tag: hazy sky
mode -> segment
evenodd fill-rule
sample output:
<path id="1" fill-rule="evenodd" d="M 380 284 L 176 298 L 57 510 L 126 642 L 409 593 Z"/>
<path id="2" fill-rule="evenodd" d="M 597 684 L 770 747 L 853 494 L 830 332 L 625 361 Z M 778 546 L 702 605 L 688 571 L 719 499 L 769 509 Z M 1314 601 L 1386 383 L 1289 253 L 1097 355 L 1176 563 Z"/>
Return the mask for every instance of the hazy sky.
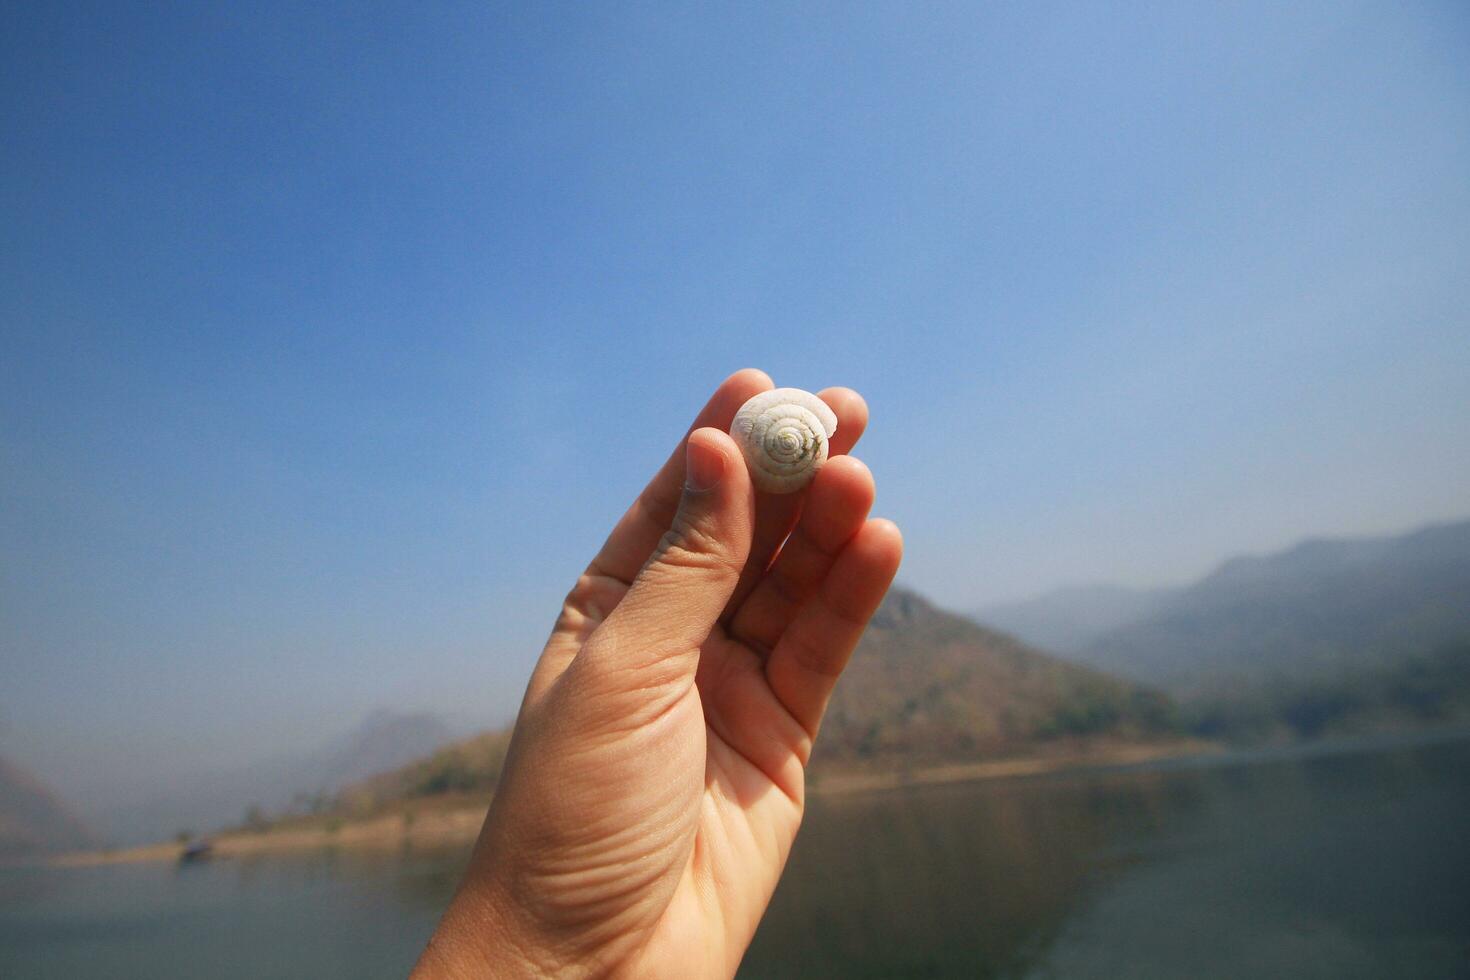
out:
<path id="1" fill-rule="evenodd" d="M 0 747 L 95 809 L 122 783 L 246 761 L 343 730 L 374 705 L 435 709 L 470 725 L 506 721 L 564 589 L 715 383 L 738 366 L 760 365 L 786 386 L 852 385 L 869 397 L 874 421 L 859 451 L 877 475 L 879 509 L 907 532 L 906 582 L 950 606 L 971 607 L 1076 581 L 1178 583 L 1236 552 L 1275 549 L 1303 536 L 1397 530 L 1470 512 L 1470 11 L 1460 3 L 1087 6 L 1016 4 L 551 8 L 509 14 L 481 3 L 377 5 L 11 5 L 0 29 Z"/>

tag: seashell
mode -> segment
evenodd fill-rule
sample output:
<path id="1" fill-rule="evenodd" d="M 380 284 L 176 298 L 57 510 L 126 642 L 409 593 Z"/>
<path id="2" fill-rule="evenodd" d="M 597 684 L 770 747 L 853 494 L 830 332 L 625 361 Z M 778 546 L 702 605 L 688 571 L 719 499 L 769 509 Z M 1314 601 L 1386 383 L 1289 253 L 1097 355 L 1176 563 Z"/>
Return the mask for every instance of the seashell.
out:
<path id="1" fill-rule="evenodd" d="M 730 429 L 744 456 L 755 487 L 765 492 L 783 494 L 798 491 L 808 484 L 828 458 L 828 442 L 837 429 L 837 417 L 831 408 L 814 394 L 796 388 L 781 388 L 759 394 L 748 400 L 736 413 Z"/>

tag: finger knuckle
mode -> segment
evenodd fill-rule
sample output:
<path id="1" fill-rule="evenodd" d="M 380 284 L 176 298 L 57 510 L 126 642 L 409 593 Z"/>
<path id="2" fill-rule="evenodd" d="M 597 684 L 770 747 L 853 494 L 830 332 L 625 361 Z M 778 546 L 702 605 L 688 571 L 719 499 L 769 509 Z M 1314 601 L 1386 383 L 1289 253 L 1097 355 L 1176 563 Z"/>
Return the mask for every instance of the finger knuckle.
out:
<path id="1" fill-rule="evenodd" d="M 699 571 L 718 571 L 728 568 L 732 562 L 730 550 L 717 535 L 693 522 L 676 519 L 673 525 L 662 537 L 655 553 L 656 562 L 667 567 Z"/>

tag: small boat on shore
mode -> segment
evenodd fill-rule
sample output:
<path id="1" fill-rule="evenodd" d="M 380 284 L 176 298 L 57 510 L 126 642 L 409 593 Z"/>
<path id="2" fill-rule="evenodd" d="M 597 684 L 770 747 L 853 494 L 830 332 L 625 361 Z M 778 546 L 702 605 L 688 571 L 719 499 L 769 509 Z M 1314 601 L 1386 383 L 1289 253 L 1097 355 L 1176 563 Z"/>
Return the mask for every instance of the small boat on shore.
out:
<path id="1" fill-rule="evenodd" d="M 187 864 L 200 862 L 206 860 L 212 856 L 213 848 L 212 842 L 208 840 L 199 840 L 191 843 L 184 847 L 180 853 L 178 860 L 179 864 Z"/>

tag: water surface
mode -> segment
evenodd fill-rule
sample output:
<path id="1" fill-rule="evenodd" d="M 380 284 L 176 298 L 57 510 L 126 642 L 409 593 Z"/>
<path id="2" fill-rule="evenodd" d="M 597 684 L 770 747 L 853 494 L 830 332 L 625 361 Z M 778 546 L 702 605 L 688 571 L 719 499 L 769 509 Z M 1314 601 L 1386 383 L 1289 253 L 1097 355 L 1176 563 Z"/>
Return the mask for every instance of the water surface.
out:
<path id="1" fill-rule="evenodd" d="M 788 871 L 741 971 L 747 977 L 1100 977 L 1465 978 L 1470 970 L 1470 740 L 1453 740 L 1235 758 L 1205 764 L 913 788 L 861 796 L 814 798 Z M 0 977 L 395 977 L 407 972 L 452 891 L 467 848 L 385 854 L 344 851 L 223 861 L 188 867 L 140 865 L 82 869 L 0 869 Z"/>

